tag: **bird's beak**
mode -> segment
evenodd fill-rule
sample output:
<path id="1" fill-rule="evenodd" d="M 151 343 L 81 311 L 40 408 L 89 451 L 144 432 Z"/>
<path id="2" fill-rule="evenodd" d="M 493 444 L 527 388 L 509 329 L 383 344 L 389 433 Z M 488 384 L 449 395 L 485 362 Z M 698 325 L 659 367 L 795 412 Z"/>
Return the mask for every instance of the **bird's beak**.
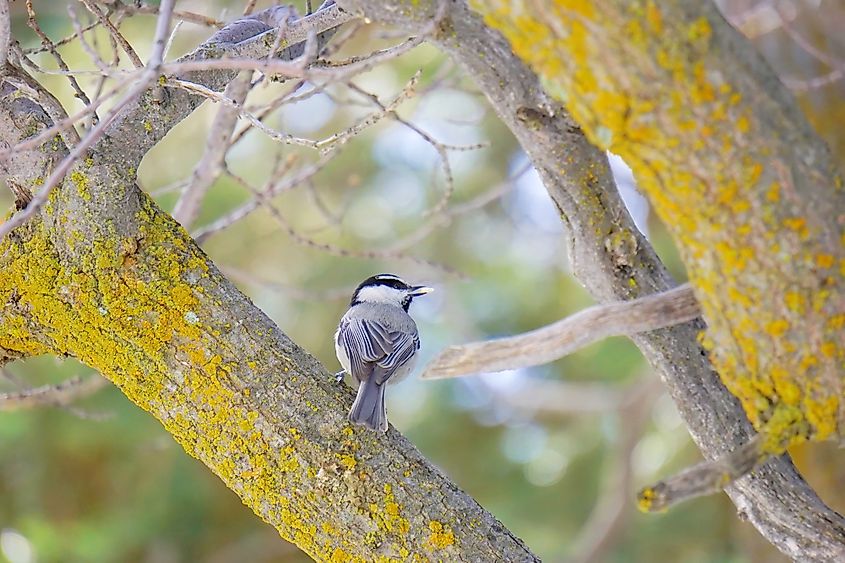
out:
<path id="1" fill-rule="evenodd" d="M 433 288 L 425 286 L 413 286 L 410 295 L 415 297 L 424 295 L 433 292 L 434 290 Z"/>

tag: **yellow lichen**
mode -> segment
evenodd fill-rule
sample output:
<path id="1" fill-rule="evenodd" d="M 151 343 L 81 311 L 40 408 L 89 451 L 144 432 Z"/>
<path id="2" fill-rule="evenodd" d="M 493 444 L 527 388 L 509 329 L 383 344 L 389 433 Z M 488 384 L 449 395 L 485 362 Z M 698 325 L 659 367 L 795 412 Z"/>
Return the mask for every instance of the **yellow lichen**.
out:
<path id="1" fill-rule="evenodd" d="M 803 439 L 824 439 L 838 434 L 837 411 L 830 406 L 843 394 L 842 354 L 810 336 L 821 326 L 841 341 L 845 259 L 816 224 L 810 222 L 809 200 L 794 197 L 791 175 L 808 176 L 793 165 L 792 147 L 759 141 L 791 135 L 792 127 L 784 121 L 782 136 L 774 130 L 781 122 L 759 116 L 760 100 L 767 95 L 725 70 L 725 55 L 708 19 L 672 4 L 645 0 L 605 2 L 600 12 L 589 2 L 564 1 L 551 3 L 541 19 L 525 0 L 471 0 L 488 24 L 502 31 L 518 54 L 539 74 L 548 91 L 563 102 L 592 142 L 619 155 L 632 166 L 639 184 L 673 234 L 708 323 L 707 350 L 725 385 L 740 399 L 753 425 L 765 433 L 767 451 L 776 453 Z M 845 240 L 840 221 L 834 240 Z M 840 176 L 834 173 L 833 184 L 842 185 Z"/>
<path id="2" fill-rule="evenodd" d="M 75 170 L 70 174 L 70 178 L 76 187 L 78 195 L 87 201 L 91 200 L 91 195 L 88 186 L 88 180 L 82 172 Z"/>
<path id="3" fill-rule="evenodd" d="M 288 442 L 280 447 L 263 434 L 266 424 L 232 374 L 250 367 L 219 341 L 220 328 L 207 323 L 215 317 L 216 302 L 204 285 L 211 274 L 206 258 L 181 227 L 142 195 L 142 205 L 137 217 L 140 232 L 138 238 L 120 238 L 105 230 L 88 244 L 78 244 L 73 262 L 59 256 L 45 222 L 31 221 L 0 241 L 0 299 L 13 305 L 5 308 L 0 326 L 0 345 L 11 355 L 33 356 L 48 353 L 75 356 L 114 382 L 131 400 L 157 417 L 187 452 L 205 462 L 261 517 L 276 527 L 282 536 L 319 560 L 339 556 L 337 535 L 328 535 L 316 525 L 326 516 L 316 513 L 313 487 L 302 484 L 318 474 L 302 452 L 324 447 L 309 442 L 298 428 L 290 427 L 287 433 Z M 377 523 L 382 537 L 406 547 L 409 522 L 391 493 L 378 492 L 381 496 Z M 346 453 L 341 462 L 354 467 L 354 457 Z M 320 451 L 319 456 L 331 459 L 333 451 Z M 347 428 L 343 433 L 351 440 L 355 432 Z M 361 547 L 347 546 L 361 554 Z M 358 555 L 348 561 L 364 561 Z"/>
<path id="4" fill-rule="evenodd" d="M 435 549 L 444 549 L 455 544 L 455 540 L 454 534 L 449 526 L 445 525 L 438 521 L 434 520 L 429 522 L 429 526 L 430 533 L 428 541 Z"/>

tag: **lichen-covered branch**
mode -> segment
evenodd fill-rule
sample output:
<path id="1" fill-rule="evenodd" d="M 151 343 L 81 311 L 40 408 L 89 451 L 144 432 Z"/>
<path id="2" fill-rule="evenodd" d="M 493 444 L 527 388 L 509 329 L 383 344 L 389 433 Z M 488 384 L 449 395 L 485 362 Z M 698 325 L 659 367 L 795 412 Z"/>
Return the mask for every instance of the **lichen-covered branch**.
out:
<path id="1" fill-rule="evenodd" d="M 313 358 L 294 344 L 217 270 L 187 233 L 134 184 L 123 155 L 148 142 L 144 125 L 132 126 L 125 119 L 56 187 L 41 212 L 0 240 L 0 355 L 4 360 L 50 353 L 72 356 L 101 372 L 137 404 L 158 418 L 185 450 L 205 463 L 255 512 L 315 559 L 342 561 L 426 560 L 463 561 L 493 560 L 536 561 L 536 557 L 500 523 L 423 458 L 417 450 L 394 430 L 383 436 L 350 427 L 345 417 L 353 392 L 337 383 Z M 0 97 L 0 141 L 11 147 L 53 125 L 46 112 L 11 83 L 3 82 Z M 57 137 L 48 147 L 15 153 L 3 164 L 10 180 L 35 191 L 66 148 Z M 154 135 L 160 135 L 187 114 L 191 102 L 174 96 L 175 110 L 155 113 Z"/>
<path id="2" fill-rule="evenodd" d="M 322 366 L 294 344 L 220 274 L 182 228 L 141 193 L 137 233 L 131 237 L 114 237 L 95 242 L 90 251 L 77 253 L 70 261 L 53 245 L 47 223 L 36 219 L 15 230 L 0 246 L 0 297 L 6 305 L 0 319 L 0 348 L 15 355 L 68 354 L 103 373 L 133 401 L 158 418 L 185 450 L 209 466 L 251 509 L 317 560 L 366 561 L 391 558 L 460 561 L 495 560 L 534 561 L 524 545 L 428 462 L 394 430 L 383 436 L 352 427 L 345 421 L 352 390 L 337 384 Z M 50 213 L 61 207 L 62 192 L 58 192 Z"/>
<path id="3" fill-rule="evenodd" d="M 741 401 L 752 423 L 764 434 L 764 450 L 777 454 L 796 442 L 837 438 L 845 421 L 843 332 L 845 321 L 845 188 L 826 146 L 812 131 L 786 90 L 756 54 L 708 2 L 559 2 L 550 7 L 536 2 L 477 1 L 488 22 L 504 31 L 518 53 L 534 66 L 557 96 L 562 99 L 594 142 L 619 154 L 631 165 L 639 181 L 677 241 L 709 326 L 705 343 L 724 382 Z"/>
<path id="4" fill-rule="evenodd" d="M 461 1 L 449 2 L 448 17 L 442 21 L 433 41 L 459 63 L 485 93 L 502 120 L 509 126 L 540 174 L 567 227 L 573 271 L 598 301 L 626 300 L 672 287 L 671 279 L 649 244 L 634 226 L 617 193 L 603 153 L 588 142 L 578 126 L 558 102 L 548 96 L 540 80 L 513 51 L 507 40 L 490 28 Z M 708 459 L 717 459 L 750 439 L 754 432 L 736 398 L 722 385 L 697 337 L 705 325 L 696 321 L 631 337 L 665 382 L 692 436 Z M 773 544 L 792 558 L 825 560 L 838 558 L 845 542 L 845 518 L 826 506 L 803 480 L 787 456 L 780 456 L 761 466 L 752 477 L 741 478 L 726 489 L 739 510 Z M 341 7 L 405 29 L 409 33 L 434 17 L 437 0 L 382 0 L 378 2 L 339 0 Z M 623 46 L 628 33 L 622 30 L 614 39 Z M 736 49 L 751 57 L 749 45 L 738 44 Z M 671 91 L 683 81 L 673 81 L 661 91 Z M 556 25 L 552 19 L 542 15 L 543 24 Z M 550 3 L 536 2 L 538 11 Z M 617 76 L 627 76 L 624 68 Z"/>

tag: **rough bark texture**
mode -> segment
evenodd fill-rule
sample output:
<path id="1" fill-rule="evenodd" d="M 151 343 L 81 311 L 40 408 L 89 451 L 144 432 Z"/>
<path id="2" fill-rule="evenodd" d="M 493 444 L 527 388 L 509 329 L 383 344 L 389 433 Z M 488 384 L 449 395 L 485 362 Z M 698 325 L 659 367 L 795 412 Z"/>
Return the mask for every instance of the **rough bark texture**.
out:
<path id="1" fill-rule="evenodd" d="M 627 160 L 657 211 L 675 237 L 708 324 L 705 344 L 724 383 L 741 401 L 752 423 L 764 435 L 766 452 L 782 453 L 789 444 L 840 437 L 845 418 L 844 384 L 845 350 L 845 186 L 825 144 L 816 136 L 777 77 L 708 2 L 557 2 L 543 15 L 540 2 L 478 1 L 477 5 L 511 41 L 516 52 L 536 68 L 554 94 L 564 100 L 592 140 Z"/>
<path id="2" fill-rule="evenodd" d="M 669 288 L 673 283 L 651 247 L 634 226 L 616 190 L 603 152 L 591 145 L 565 110 L 546 94 L 539 78 L 512 52 L 509 42 L 490 28 L 461 1 L 450 1 L 434 42 L 457 61 L 487 95 L 500 117 L 512 130 L 543 179 L 568 228 L 573 271 L 598 300 L 607 301 L 637 297 Z M 632 338 L 664 380 L 693 437 L 705 456 L 713 460 L 745 443 L 754 432 L 737 399 L 722 385 L 697 337 L 705 324 L 697 321 Z M 838 560 L 845 549 L 845 518 L 826 506 L 803 480 L 785 454 L 770 461 L 750 476 L 740 479 L 727 489 L 742 517 L 749 519 L 768 540 L 790 557 L 800 560 Z M 435 16 L 436 0 L 365 2 L 361 0 L 340 0 L 341 7 L 361 12 L 371 19 L 397 25 L 411 32 Z M 538 22 L 521 18 L 511 28 L 518 33 L 524 23 L 534 22 L 536 29 L 528 27 L 521 55 L 528 59 L 550 53 L 538 47 L 539 30 L 553 28 L 561 23 L 540 12 L 549 3 L 535 2 Z M 690 95 L 697 85 L 681 75 L 657 88 L 650 86 L 651 74 L 641 78 L 655 97 L 660 90 L 670 98 Z M 752 48 L 724 30 L 720 32 L 730 44 L 721 53 L 722 58 L 742 53 L 741 60 L 755 59 Z M 747 81 L 759 80 L 771 86 L 771 72 L 758 61 L 747 69 Z M 776 114 L 801 120 L 789 97 L 780 94 Z M 655 152 L 674 162 L 685 162 L 686 155 L 669 146 Z M 618 30 L 612 41 L 624 56 L 628 38 L 626 31 Z M 814 147 L 820 146 L 800 121 L 801 139 Z M 711 163 L 710 175 L 717 178 L 725 167 L 723 162 Z M 625 66 L 620 64 L 613 71 L 620 81 L 629 79 Z M 597 46 L 595 58 L 585 66 L 601 66 L 602 48 Z M 728 135 L 737 127 L 731 122 L 720 125 Z M 663 215 L 668 223 L 679 222 L 683 216 Z M 570 54 L 560 54 L 560 63 L 575 62 Z M 719 211 L 724 219 L 733 212 L 729 207 Z M 764 146 L 770 139 L 763 135 L 755 140 Z M 587 72 L 580 67 L 559 72 Z M 614 109 L 611 115 L 618 115 L 626 106 Z M 724 28 L 726 24 L 718 20 L 713 25 Z M 662 34 L 673 38 L 669 27 Z M 761 135 L 756 129 L 743 134 Z M 698 123 L 691 115 L 689 125 Z M 829 212 L 836 208 L 825 202 Z M 727 71 L 736 67 L 726 62 Z M 674 36 L 682 44 L 686 38 Z"/>
<path id="3" fill-rule="evenodd" d="M 335 381 L 312 357 L 292 343 L 265 315 L 224 278 L 183 229 L 134 184 L 134 169 L 148 149 L 201 101 L 179 90 L 164 95 L 148 93 L 113 126 L 107 138 L 73 168 L 38 216 L 0 241 L 0 354 L 4 360 L 47 353 L 74 356 L 110 379 L 134 402 L 158 418 L 185 450 L 207 465 L 260 516 L 315 559 L 338 561 L 414 560 L 423 561 L 537 560 L 521 542 L 427 461 L 393 429 L 384 435 L 350 427 L 345 418 L 353 392 Z M 0 108 L 0 142 L 8 147 L 52 125 L 50 119 L 25 93 L 4 80 Z M 37 190 L 54 161 L 68 152 L 58 136 L 50 144 L 4 163 L 8 181 Z M 205 45 L 195 56 L 265 55 L 274 41 L 265 34 L 245 43 Z M 190 77 L 218 90 L 235 76 L 235 71 L 213 71 Z"/>

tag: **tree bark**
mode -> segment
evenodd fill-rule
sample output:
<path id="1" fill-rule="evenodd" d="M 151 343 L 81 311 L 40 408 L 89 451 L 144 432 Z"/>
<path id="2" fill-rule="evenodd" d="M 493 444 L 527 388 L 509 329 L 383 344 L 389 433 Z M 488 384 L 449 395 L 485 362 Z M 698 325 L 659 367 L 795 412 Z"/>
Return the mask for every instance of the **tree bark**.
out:
<path id="1" fill-rule="evenodd" d="M 777 455 L 796 442 L 838 439 L 845 423 L 843 330 L 845 322 L 845 185 L 826 145 L 815 135 L 784 86 L 745 40 L 723 20 L 712 3 L 694 1 L 561 3 L 549 6 L 530 0 L 523 2 L 476 1 L 490 24 L 502 30 L 519 54 L 533 66 L 556 96 L 567 99 L 569 109 L 595 143 L 616 153 L 629 162 L 643 188 L 675 238 L 709 327 L 703 340 L 724 383 L 740 399 L 749 418 L 765 439 L 764 450 Z"/>
<path id="2" fill-rule="evenodd" d="M 461 65 L 483 91 L 530 158 L 559 209 L 569 237 L 570 256 L 575 274 L 598 301 L 605 302 L 638 297 L 670 288 L 674 283 L 649 243 L 635 227 L 616 191 L 604 153 L 589 143 L 576 122 L 546 91 L 540 78 L 512 51 L 511 44 L 460 1 L 450 1 L 433 42 Z M 738 400 L 723 386 L 698 338 L 705 325 L 699 320 L 631 338 L 660 374 L 699 448 L 708 459 L 717 459 L 750 439 L 754 431 Z M 770 542 L 787 555 L 798 560 L 838 560 L 845 549 L 845 518 L 825 505 L 799 475 L 787 454 L 771 460 L 752 474 L 726 487 L 742 518 L 749 520 Z M 398 26 L 410 33 L 436 16 L 437 0 L 383 0 L 375 2 L 340 0 L 339 5 L 374 20 Z M 558 20 L 542 12 L 550 3 L 536 2 L 533 20 L 525 10 L 515 24 L 506 15 L 500 16 L 524 42 L 518 54 L 529 60 L 552 52 L 539 48 L 532 26 L 522 27 L 524 21 L 542 30 L 557 29 Z M 724 29 L 720 32 L 730 43 L 720 56 L 742 51 L 744 59 L 756 59 L 752 48 Z M 671 80 L 660 91 L 685 96 L 697 83 Z M 800 121 L 800 115 L 791 100 L 781 93 L 778 99 L 784 113 Z M 759 60 L 749 71 L 761 74 L 764 85 L 771 85 L 771 72 Z M 820 145 L 801 120 L 800 130 L 813 148 Z M 628 35 L 621 31 L 614 39 L 623 57 Z M 620 65 L 613 69 L 620 80 L 637 71 Z M 660 153 L 673 162 L 685 162 L 671 147 Z M 704 6 L 721 30 L 727 25 L 709 8 Z M 681 43 L 686 39 L 673 36 L 669 27 L 662 33 Z M 560 63 L 570 62 L 571 53 L 559 54 Z M 722 168 L 721 162 L 710 171 L 716 177 Z M 757 139 L 758 146 L 770 140 L 763 136 Z M 591 61 L 588 66 L 602 67 L 603 62 Z M 597 47 L 595 57 L 601 60 L 603 51 Z M 838 209 L 826 202 L 829 214 Z M 553 74 L 545 80 L 564 79 Z M 561 22 L 568 21 L 555 12 Z M 676 218 L 664 218 L 670 224 Z M 578 68 L 568 70 L 577 75 Z"/>
<path id="3" fill-rule="evenodd" d="M 525 545 L 432 465 L 394 429 L 384 435 L 349 426 L 346 415 L 353 391 L 337 383 L 319 363 L 297 346 L 223 276 L 182 228 L 134 184 L 135 168 L 150 147 L 199 104 L 200 98 L 178 90 L 148 93 L 124 112 L 101 142 L 72 169 L 38 215 L 0 240 L 0 357 L 5 360 L 48 353 L 76 357 L 114 382 L 132 401 L 155 416 L 188 453 L 202 461 L 258 515 L 315 559 L 337 561 L 416 560 L 471 561 L 488 560 L 537 561 Z M 19 69 L 6 69 L 17 77 L 4 76 L 0 101 L 0 145 L 9 147 L 53 125 L 41 107 L 13 84 L 23 79 Z M 3 167 L 11 182 L 35 191 L 58 159 L 69 152 L 57 136 L 43 148 L 15 154 Z M 274 32 L 258 28 L 259 35 L 243 41 L 207 44 L 190 57 L 267 56 Z M 207 87 L 222 88 L 237 72 L 209 71 L 184 78 L 203 81 Z M 341 14 L 332 25 L 349 18 Z"/>

